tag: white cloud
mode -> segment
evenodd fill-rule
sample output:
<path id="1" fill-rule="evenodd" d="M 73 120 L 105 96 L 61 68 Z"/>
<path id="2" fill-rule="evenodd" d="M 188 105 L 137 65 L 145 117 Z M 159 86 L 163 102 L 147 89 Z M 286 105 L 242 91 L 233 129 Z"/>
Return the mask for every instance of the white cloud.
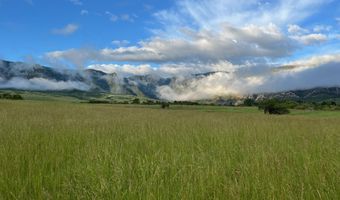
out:
<path id="1" fill-rule="evenodd" d="M 221 96 L 241 96 L 256 93 L 262 93 L 302 89 L 308 89 L 316 87 L 327 87 L 340 86 L 340 81 L 339 77 L 340 71 L 340 54 L 336 54 L 332 55 L 326 55 L 313 57 L 305 60 L 301 60 L 289 63 L 295 67 L 285 67 L 284 70 L 273 70 L 273 67 L 265 64 L 261 65 L 254 65 L 244 66 L 239 68 L 233 72 L 228 73 L 218 72 L 202 78 L 182 79 L 178 79 L 173 85 L 159 87 L 158 91 L 161 98 L 171 100 L 196 100 L 209 99 Z"/>
<path id="2" fill-rule="evenodd" d="M 298 34 L 296 35 L 304 34 L 309 32 L 308 30 L 301 27 L 295 24 L 289 24 L 288 27 L 288 32 L 292 34 Z"/>
<path id="3" fill-rule="evenodd" d="M 69 1 L 75 5 L 80 6 L 84 5 L 82 4 L 84 3 L 80 0 L 71 0 Z"/>
<path id="4" fill-rule="evenodd" d="M 340 63 L 340 54 L 327 54 L 329 55 L 324 55 L 316 56 L 309 58 L 301 60 L 290 62 L 284 65 L 282 69 L 286 69 L 292 71 L 299 71 L 304 70 L 308 68 L 315 68 L 319 66 L 328 64 L 329 63 Z M 288 69 L 287 67 L 288 65 Z"/>
<path id="5" fill-rule="evenodd" d="M 321 43 L 327 41 L 328 37 L 326 35 L 322 34 L 318 33 L 320 34 L 311 34 L 299 36 L 295 36 L 291 37 L 302 43 L 306 45 L 309 45 Z"/>
<path id="6" fill-rule="evenodd" d="M 89 11 L 87 10 L 83 10 L 85 9 L 81 10 L 80 14 L 83 15 L 88 15 L 89 13 Z"/>
<path id="7" fill-rule="evenodd" d="M 338 23 L 339 25 L 340 23 L 340 17 L 339 17 L 335 19 Z"/>
<path id="8" fill-rule="evenodd" d="M 149 62 L 200 62 L 217 62 L 221 60 L 228 60 L 234 62 L 243 62 L 247 60 L 266 57 L 271 58 L 276 58 L 290 55 L 296 48 L 294 41 L 282 34 L 280 30 L 275 25 L 271 24 L 263 27 L 251 25 L 240 28 L 231 27 L 227 25 L 221 25 L 221 31 L 217 32 L 213 32 L 204 30 L 197 32 L 186 30 L 183 34 L 186 38 L 165 39 L 161 38 L 154 38 L 148 41 L 140 42 L 139 46 L 122 47 L 115 49 L 106 48 L 98 51 L 90 57 L 85 58 L 89 60 L 106 61 L 126 61 Z M 69 50 L 67 51 L 60 51 L 56 54 L 52 52 L 46 55 L 50 57 L 63 59 L 67 58 L 69 53 L 76 54 L 78 50 Z M 83 52 L 81 49 L 79 53 Z"/>
<path id="9" fill-rule="evenodd" d="M 136 75 L 145 75 L 154 74 L 155 70 L 154 68 L 153 68 L 149 65 L 140 65 L 134 66 L 136 65 L 132 65 L 124 64 L 126 65 L 108 64 L 94 64 L 96 65 L 91 65 L 86 68 L 102 71 L 106 73 L 116 73 L 120 76 L 124 77 Z"/>
<path id="10" fill-rule="evenodd" d="M 128 45 L 130 42 L 126 40 L 113 40 L 111 43 L 116 46 L 120 46 L 119 47 Z"/>
<path id="11" fill-rule="evenodd" d="M 106 15 L 109 17 L 110 21 L 115 22 L 119 20 L 129 22 L 134 22 L 137 17 L 136 15 L 132 14 L 133 15 L 127 14 L 123 14 L 119 16 L 112 13 L 108 11 L 106 11 L 105 14 Z"/>
<path id="12" fill-rule="evenodd" d="M 123 65 L 113 64 L 98 64 L 90 65 L 86 68 L 94 69 L 108 73 L 116 73 L 120 76 L 125 77 L 123 76 L 144 75 L 149 75 L 151 74 L 156 76 L 167 77 L 171 77 L 192 76 L 190 75 L 205 73 L 213 71 L 215 72 L 219 71 L 220 72 L 232 72 L 238 67 L 226 61 L 219 61 L 221 62 L 210 64 L 198 64 L 200 63 L 192 64 L 185 63 L 173 64 L 163 64 L 157 67 L 150 67 L 152 66 L 147 64 L 141 65 L 135 65 L 127 64 Z"/>
<path id="13" fill-rule="evenodd" d="M 59 29 L 53 29 L 52 32 L 53 34 L 62 35 L 70 35 L 76 32 L 79 28 L 79 26 L 75 24 L 69 24 L 64 27 Z"/>
<path id="14" fill-rule="evenodd" d="M 227 60 L 234 63 L 242 63 L 258 59 L 271 59 L 282 58 L 291 55 L 297 49 L 304 45 L 308 45 L 321 42 L 326 40 L 326 36 L 322 34 L 313 34 L 305 35 L 308 31 L 295 24 L 316 12 L 322 5 L 331 1 L 329 0 L 280 0 L 276 2 L 260 2 L 256 0 L 242 0 L 238 1 L 228 0 L 183 0 L 177 2 L 175 8 L 161 11 L 155 14 L 156 18 L 164 25 L 162 29 L 154 30 L 155 36 L 141 42 L 137 45 L 126 47 L 120 47 L 115 49 L 107 48 L 98 50 L 86 60 L 107 61 L 150 62 L 218 62 L 221 60 Z M 108 11 L 104 13 L 109 16 L 111 21 L 124 20 L 130 20 L 132 15 L 117 16 Z M 300 32 L 292 37 L 288 36 L 280 30 L 286 29 L 287 24 L 291 24 L 288 28 L 291 33 Z M 67 50 L 59 54 L 61 59 L 65 59 L 70 51 L 74 55 L 77 50 Z M 296 44 L 295 40 L 301 41 L 301 44 Z M 52 53 L 48 55 L 56 55 Z"/>
<path id="15" fill-rule="evenodd" d="M 71 64 L 75 65 L 76 67 L 80 68 L 84 67 L 85 63 L 90 60 L 96 60 L 96 57 L 100 57 L 100 56 L 97 51 L 90 49 L 69 49 L 71 50 L 63 51 L 56 51 L 47 53 L 45 56 L 48 62 L 52 64 L 52 66 L 56 65 Z"/>
<path id="16" fill-rule="evenodd" d="M 109 17 L 110 21 L 115 22 L 119 19 L 118 16 L 115 15 L 108 11 L 106 11 L 105 14 Z"/>
<path id="17" fill-rule="evenodd" d="M 171 10 L 165 10 L 158 13 L 156 15 L 167 27 L 172 26 L 176 27 L 191 24 L 199 28 L 202 28 L 210 30 L 215 28 L 218 24 L 226 22 L 230 23 L 233 26 L 243 26 L 249 24 L 262 25 L 266 25 L 270 23 L 273 23 L 279 26 L 285 26 L 288 24 L 293 24 L 302 20 L 316 12 L 322 5 L 332 1 L 330 0 L 289 0 L 267 1 L 267 2 L 255 0 L 240 0 L 236 1 L 232 0 L 183 0 L 181 1 L 177 1 L 177 6 Z"/>
<path id="18" fill-rule="evenodd" d="M 56 91 L 61 90 L 70 90 L 74 89 L 86 91 L 90 89 L 90 86 L 82 82 L 72 81 L 60 81 L 50 80 L 42 78 L 25 79 L 21 78 L 13 78 L 7 81 L 1 81 L 0 84 L 0 88 L 11 88 L 27 90 L 41 90 L 39 91 L 54 90 Z"/>
<path id="19" fill-rule="evenodd" d="M 135 15 L 124 14 L 120 16 L 120 19 L 124 21 L 133 22 L 134 22 L 134 21 L 136 17 Z"/>
<path id="20" fill-rule="evenodd" d="M 316 25 L 313 29 L 314 32 L 327 32 L 331 31 L 332 27 L 333 26 L 325 25 Z"/>

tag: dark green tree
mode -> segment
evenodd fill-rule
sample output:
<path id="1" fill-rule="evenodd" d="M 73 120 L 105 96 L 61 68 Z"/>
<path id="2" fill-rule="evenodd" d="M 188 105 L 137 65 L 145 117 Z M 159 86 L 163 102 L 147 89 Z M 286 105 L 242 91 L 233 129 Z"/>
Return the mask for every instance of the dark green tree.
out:
<path id="1" fill-rule="evenodd" d="M 264 111 L 265 114 L 274 114 L 278 115 L 289 114 L 290 112 L 285 103 L 275 99 L 269 99 L 271 100 L 266 100 L 260 103 L 259 108 L 259 109 Z"/>
<path id="2" fill-rule="evenodd" d="M 161 104 L 161 108 L 164 109 L 169 109 L 170 107 L 170 103 L 166 102 L 162 102 Z"/>
<path id="3" fill-rule="evenodd" d="M 134 100 L 133 98 L 132 104 L 140 104 L 140 99 L 139 98 L 135 98 Z"/>
<path id="4" fill-rule="evenodd" d="M 254 99 L 248 98 L 244 100 L 243 105 L 246 106 L 250 106 L 248 107 L 253 106 L 256 104 L 256 103 Z"/>

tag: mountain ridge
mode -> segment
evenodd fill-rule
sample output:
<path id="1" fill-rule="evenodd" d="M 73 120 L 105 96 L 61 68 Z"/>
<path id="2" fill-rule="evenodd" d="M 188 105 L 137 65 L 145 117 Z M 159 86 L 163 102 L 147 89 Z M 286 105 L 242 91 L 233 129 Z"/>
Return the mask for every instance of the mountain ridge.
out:
<path id="1" fill-rule="evenodd" d="M 150 75 L 137 75 L 125 77 L 121 77 L 116 73 L 108 73 L 95 69 L 86 69 L 82 71 L 70 70 L 58 70 L 54 68 L 44 66 L 37 64 L 29 64 L 22 62 L 13 62 L 4 60 L 0 60 L 0 89 L 18 89 L 31 90 L 27 88 L 14 87 L 16 83 L 14 82 L 26 81 L 30 81 L 29 84 L 47 83 L 51 82 L 57 86 L 50 90 L 51 91 L 56 91 L 58 84 L 64 84 L 63 90 L 67 91 L 78 90 L 83 90 L 80 88 L 76 88 L 77 84 L 80 84 L 88 86 L 82 88 L 89 88 L 83 92 L 96 93 L 103 93 L 121 95 L 128 95 L 145 97 L 155 99 L 159 99 L 157 88 L 163 86 L 170 86 L 175 83 L 178 77 L 170 77 L 166 78 L 162 77 L 157 77 Z M 243 97 L 246 98 L 252 98 L 256 100 L 271 98 L 298 100 L 313 100 L 317 101 L 333 99 L 340 99 L 340 87 L 317 87 L 315 88 L 301 89 L 290 91 L 286 91 L 270 93 L 254 94 Z M 200 79 L 216 73 L 229 73 L 217 71 L 197 74 L 193 74 L 189 79 Z M 230 99 L 231 97 L 216 96 L 216 99 Z M 32 91 L 40 90 L 38 86 L 32 89 Z M 41 91 L 49 91 L 45 86 Z M 12 87 L 8 82 L 12 81 Z M 69 84 L 70 88 L 66 88 L 67 84 Z M 22 85 L 23 85 L 27 82 L 23 82 Z"/>

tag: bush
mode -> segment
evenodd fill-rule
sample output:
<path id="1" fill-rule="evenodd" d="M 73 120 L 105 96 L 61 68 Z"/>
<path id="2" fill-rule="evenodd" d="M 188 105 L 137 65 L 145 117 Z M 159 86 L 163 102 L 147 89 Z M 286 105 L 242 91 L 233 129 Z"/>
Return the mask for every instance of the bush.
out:
<path id="1" fill-rule="evenodd" d="M 0 94 L 0 99 L 4 99 L 15 100 L 23 100 L 23 97 L 21 95 L 17 94 L 3 93 L 4 94 Z"/>
<path id="2" fill-rule="evenodd" d="M 18 94 L 14 94 L 13 96 L 12 94 L 12 99 L 15 100 L 23 100 L 23 97 L 22 96 Z"/>
<path id="3" fill-rule="evenodd" d="M 132 104 L 140 104 L 140 99 L 136 98 L 134 100 L 133 98 Z"/>
<path id="4" fill-rule="evenodd" d="M 170 108 L 170 104 L 167 102 L 162 102 L 161 105 L 162 110 L 163 109 L 167 109 L 165 108 L 169 109 Z"/>
<path id="5" fill-rule="evenodd" d="M 256 105 L 256 103 L 254 99 L 253 99 L 248 98 L 244 100 L 243 105 L 245 106 L 249 106 L 250 107 Z"/>
<path id="6" fill-rule="evenodd" d="M 272 100 L 267 100 L 262 102 L 259 106 L 259 109 L 264 111 L 265 114 L 274 114 L 278 115 L 289 114 L 290 112 L 286 105 L 284 103 L 274 99 L 270 99 Z"/>
<path id="7" fill-rule="evenodd" d="M 91 104 L 110 104 L 110 101 L 98 99 L 90 99 L 89 102 Z"/>
<path id="8" fill-rule="evenodd" d="M 143 104 L 148 105 L 153 105 L 157 104 L 157 101 L 147 100 L 143 102 Z"/>
<path id="9" fill-rule="evenodd" d="M 199 103 L 198 102 L 186 101 L 175 101 L 171 104 L 178 105 L 199 105 Z"/>

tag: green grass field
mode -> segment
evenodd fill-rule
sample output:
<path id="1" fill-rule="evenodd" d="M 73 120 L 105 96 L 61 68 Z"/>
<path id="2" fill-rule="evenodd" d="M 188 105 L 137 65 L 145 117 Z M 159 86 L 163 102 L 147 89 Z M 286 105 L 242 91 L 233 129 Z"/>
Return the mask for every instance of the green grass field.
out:
<path id="1" fill-rule="evenodd" d="M 94 105 L 78 103 L 47 101 L 0 101 L 0 199 L 205 199 L 340 199 L 340 112 L 307 112 L 295 111 L 289 116 L 268 116 L 254 108 L 235 108 L 200 106 L 174 106 L 167 111 L 154 106 L 108 105 Z"/>

